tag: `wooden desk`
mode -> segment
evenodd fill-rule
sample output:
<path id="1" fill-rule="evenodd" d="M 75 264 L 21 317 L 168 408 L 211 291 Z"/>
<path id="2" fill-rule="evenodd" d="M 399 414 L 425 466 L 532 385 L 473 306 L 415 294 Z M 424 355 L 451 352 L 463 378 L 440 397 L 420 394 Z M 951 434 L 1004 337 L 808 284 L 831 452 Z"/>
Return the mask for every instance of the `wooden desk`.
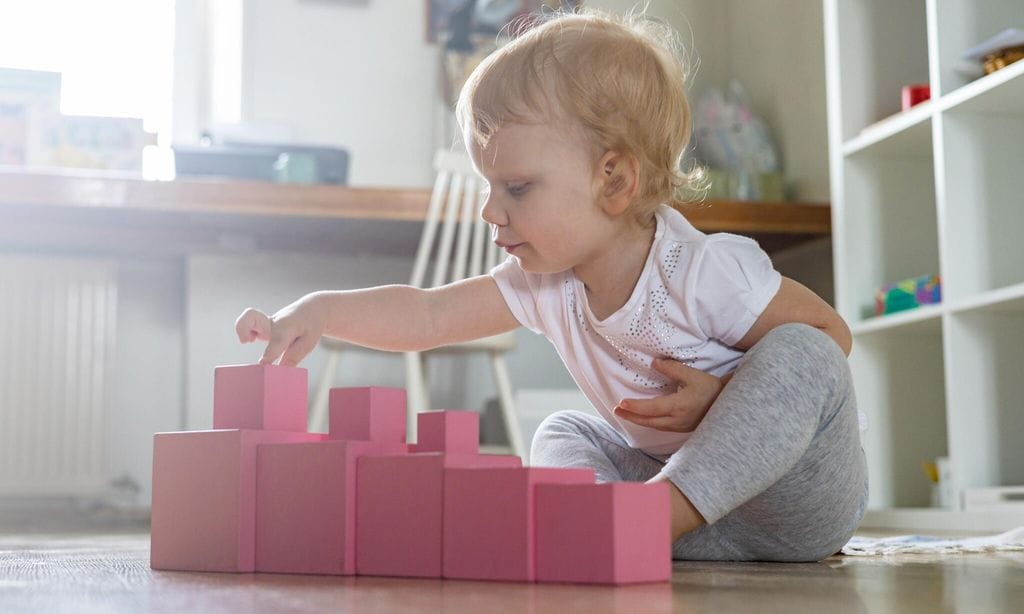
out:
<path id="1" fill-rule="evenodd" d="M 382 249 L 404 249 L 414 242 L 429 202 L 429 188 L 363 188 L 322 185 L 311 186 L 250 181 L 187 178 L 168 182 L 148 181 L 125 175 L 90 172 L 34 172 L 9 168 L 0 171 L 0 246 L 24 248 L 78 249 L 121 252 L 185 253 L 213 249 L 288 249 L 334 251 L 371 232 L 390 238 L 375 244 Z M 781 204 L 714 201 L 688 207 L 684 214 L 699 228 L 707 232 L 724 231 L 752 235 L 770 251 L 830 233 L 830 208 L 813 204 Z"/>

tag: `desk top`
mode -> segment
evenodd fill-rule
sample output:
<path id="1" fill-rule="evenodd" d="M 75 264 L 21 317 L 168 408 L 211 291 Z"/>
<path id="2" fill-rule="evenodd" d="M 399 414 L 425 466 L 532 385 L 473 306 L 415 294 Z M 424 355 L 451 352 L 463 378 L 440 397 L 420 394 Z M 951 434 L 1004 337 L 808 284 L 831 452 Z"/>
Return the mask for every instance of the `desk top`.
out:
<path id="1" fill-rule="evenodd" d="M 419 222 L 424 218 L 429 200 L 430 188 L 381 188 L 288 184 L 222 179 L 191 178 L 168 181 L 149 181 L 133 176 L 111 173 L 63 171 L 28 171 L 18 168 L 0 169 L 0 210 L 4 211 L 6 231 L 0 231 L 0 244 L 23 243 L 29 236 L 53 233 L 53 239 L 60 239 L 62 225 L 72 224 L 77 232 L 110 234 L 112 225 L 141 224 L 144 234 L 148 219 L 159 220 L 162 229 L 187 221 L 189 234 L 211 224 L 222 227 L 232 221 L 251 230 L 263 224 L 291 220 L 300 227 L 312 221 L 326 222 L 343 220 Z M 775 243 L 788 244 L 830 233 L 830 207 L 819 203 L 754 203 L 731 201 L 712 201 L 688 206 L 683 212 L 696 227 L 706 232 L 725 231 L 752 235 L 756 238 L 772 235 Z"/>

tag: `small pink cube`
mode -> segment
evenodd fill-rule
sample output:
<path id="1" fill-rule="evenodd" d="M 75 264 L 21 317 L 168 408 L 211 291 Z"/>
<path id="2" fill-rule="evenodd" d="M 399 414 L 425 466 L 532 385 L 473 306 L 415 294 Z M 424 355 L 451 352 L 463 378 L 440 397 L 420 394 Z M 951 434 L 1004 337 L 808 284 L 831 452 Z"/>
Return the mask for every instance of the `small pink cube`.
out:
<path id="1" fill-rule="evenodd" d="M 518 456 L 418 453 L 402 456 L 363 456 L 358 460 L 356 566 L 358 575 L 421 577 L 441 578 L 444 486 L 444 469 L 455 467 L 521 467 L 521 460 Z"/>
<path id="2" fill-rule="evenodd" d="M 256 571 L 265 572 L 340 575 L 355 574 L 356 504 L 356 467 L 358 457 L 371 453 L 404 454 L 407 448 L 406 444 L 382 444 L 366 441 L 325 441 L 312 443 L 259 445 L 257 457 Z"/>
<path id="3" fill-rule="evenodd" d="M 213 429 L 246 429 L 307 432 L 307 369 L 274 365 L 249 364 L 215 367 Z"/>
<path id="4" fill-rule="evenodd" d="M 157 433 L 154 438 L 152 511 L 151 520 L 151 568 L 165 570 L 250 572 L 254 570 L 255 543 L 256 469 L 256 446 L 266 443 L 297 443 L 323 440 L 323 435 L 291 432 L 244 430 L 237 429 L 165 433 Z"/>
<path id="5" fill-rule="evenodd" d="M 535 512 L 534 487 L 538 484 L 594 484 L 595 471 L 588 469 L 522 468 L 504 468 L 478 469 L 452 468 L 446 470 L 444 495 L 443 572 L 445 578 L 517 581 L 531 582 L 535 580 Z"/>
<path id="6" fill-rule="evenodd" d="M 477 454 L 479 450 L 479 414 L 473 411 L 457 410 L 424 411 L 417 415 L 417 437 L 416 452 L 439 452 L 467 454 Z"/>
<path id="7" fill-rule="evenodd" d="M 618 584 L 667 581 L 671 574 L 671 547 L 669 487 L 666 483 L 651 484 L 623 482 L 587 485 L 571 484 L 540 484 L 536 485 L 537 543 L 537 580 L 543 582 Z"/>
<path id="8" fill-rule="evenodd" d="M 332 388 L 329 393 L 330 439 L 402 444 L 406 443 L 406 390 L 399 388 L 373 387 L 356 387 L 352 388 Z"/>

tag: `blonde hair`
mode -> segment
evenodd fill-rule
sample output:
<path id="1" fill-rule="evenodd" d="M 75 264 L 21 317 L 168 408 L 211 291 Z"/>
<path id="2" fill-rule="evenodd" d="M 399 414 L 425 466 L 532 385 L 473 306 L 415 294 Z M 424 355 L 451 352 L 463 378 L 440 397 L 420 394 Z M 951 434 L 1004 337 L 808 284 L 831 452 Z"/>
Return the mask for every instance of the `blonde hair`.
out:
<path id="1" fill-rule="evenodd" d="M 564 119 L 575 120 L 598 150 L 622 152 L 634 156 L 639 164 L 640 185 L 632 207 L 639 219 L 648 220 L 659 203 L 681 206 L 701 179 L 700 169 L 688 173 L 680 170 L 680 160 L 692 133 L 691 114 L 685 91 L 686 76 L 677 35 L 669 26 L 639 14 L 621 16 L 591 10 L 556 14 L 487 57 L 471 74 L 461 92 L 456 109 L 457 120 L 465 136 L 483 148 L 504 123 L 544 123 Z"/>

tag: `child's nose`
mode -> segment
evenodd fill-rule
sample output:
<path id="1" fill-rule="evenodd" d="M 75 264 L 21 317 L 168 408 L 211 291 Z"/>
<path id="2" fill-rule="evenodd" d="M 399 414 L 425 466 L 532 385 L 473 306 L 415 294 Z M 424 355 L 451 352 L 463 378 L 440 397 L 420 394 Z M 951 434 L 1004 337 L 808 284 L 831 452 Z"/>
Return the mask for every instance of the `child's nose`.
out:
<path id="1" fill-rule="evenodd" d="M 507 224 L 507 215 L 496 201 L 492 192 L 486 195 L 481 208 L 481 218 L 487 223 L 498 226 L 503 226 Z"/>

